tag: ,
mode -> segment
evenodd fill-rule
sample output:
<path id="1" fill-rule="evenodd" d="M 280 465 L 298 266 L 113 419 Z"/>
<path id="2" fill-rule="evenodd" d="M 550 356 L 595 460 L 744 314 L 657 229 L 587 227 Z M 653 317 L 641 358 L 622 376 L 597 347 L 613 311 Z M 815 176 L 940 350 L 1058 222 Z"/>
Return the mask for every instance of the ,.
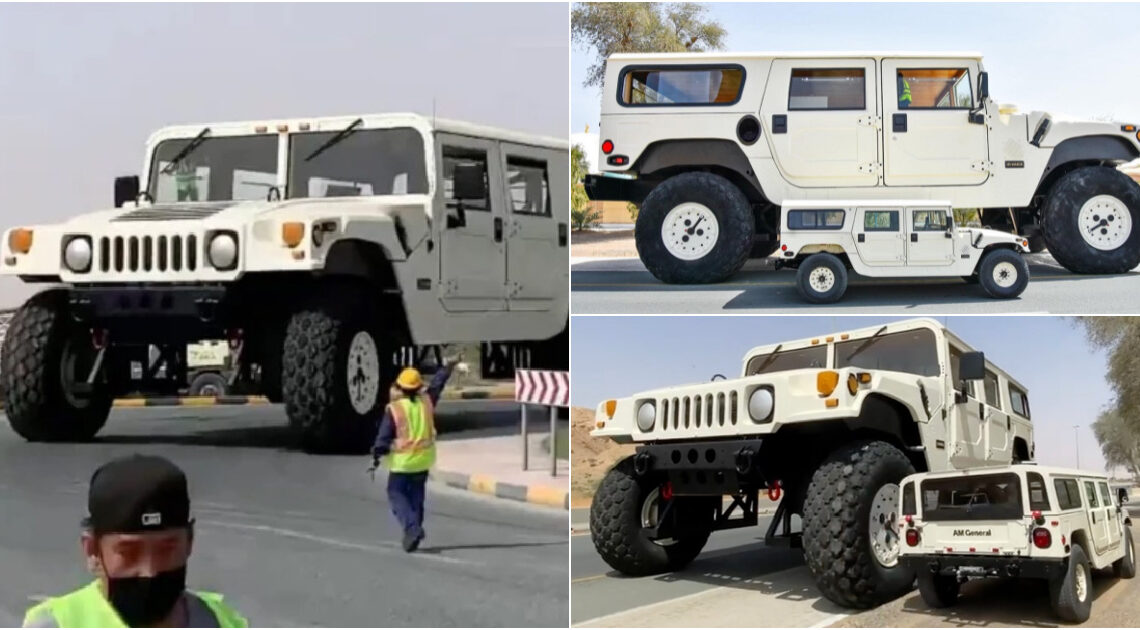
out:
<path id="1" fill-rule="evenodd" d="M 645 575 L 680 570 L 698 556 L 713 531 L 757 525 L 759 494 L 779 501 L 764 544 L 803 547 L 808 570 L 824 597 L 846 607 L 870 608 L 910 590 L 915 571 L 899 562 L 899 539 L 895 536 L 900 482 L 915 471 L 947 471 L 1030 460 L 1035 449 L 1026 388 L 935 320 L 917 319 L 755 348 L 746 353 L 739 378 L 654 389 L 599 404 L 591 436 L 637 447 L 604 476 L 590 508 L 590 530 L 598 554 L 613 568 L 626 575 Z M 802 518 L 802 532 L 791 531 L 794 514 Z"/>
<path id="2" fill-rule="evenodd" d="M 1036 579 L 1046 582 L 1055 614 L 1066 622 L 1085 622 L 1091 614 L 1093 595 L 1091 570 L 1111 568 L 1118 577 L 1135 578 L 1136 562 L 1130 515 L 1123 505 L 1128 497 L 1110 492 L 1107 474 L 1028 464 L 961 471 L 913 474 L 902 481 L 898 510 L 904 522 L 899 524 L 905 544 L 900 547 L 899 561 L 916 572 L 920 594 L 928 605 L 938 608 L 950 607 L 959 599 L 960 585 L 973 578 L 995 577 Z"/>
<path id="3" fill-rule="evenodd" d="M 1026 237 L 1032 252 L 1048 249 L 1057 262 L 1075 273 L 1110 274 L 1127 272 L 1140 264 L 1140 188 L 1116 167 L 1140 157 L 1140 133 L 1134 123 L 1074 121 L 1039 111 L 1018 113 L 994 100 L 980 53 L 821 52 L 817 53 L 694 53 L 616 54 L 608 57 L 602 94 L 599 173 L 587 176 L 584 187 L 592 201 L 628 201 L 640 206 L 635 232 L 638 253 L 648 270 L 660 281 L 685 284 L 719 282 L 737 273 L 748 259 L 766 257 L 777 251 L 785 234 L 779 209 L 791 201 L 850 199 L 889 206 L 901 200 L 944 200 L 954 209 L 977 209 L 984 227 Z M 700 215 L 702 235 L 681 234 Z"/>
<path id="4" fill-rule="evenodd" d="M 113 398 L 133 389 L 131 363 L 149 364 L 148 347 L 161 348 L 170 374 L 186 377 L 185 346 L 200 339 L 226 339 L 236 352 L 234 371 L 248 390 L 282 403 L 302 446 L 315 451 L 364 449 L 373 437 L 396 367 L 397 348 L 472 341 L 496 345 L 503 366 L 566 369 L 568 346 L 567 250 L 568 146 L 566 141 L 408 113 L 188 125 L 160 129 L 148 141 L 142 176 L 115 180 L 115 207 L 54 224 L 8 229 L 0 246 L 0 274 L 17 276 L 29 283 L 63 283 L 32 298 L 14 315 L 3 347 L 3 385 L 9 421 L 18 433 L 31 441 L 90 440 L 104 424 Z"/>

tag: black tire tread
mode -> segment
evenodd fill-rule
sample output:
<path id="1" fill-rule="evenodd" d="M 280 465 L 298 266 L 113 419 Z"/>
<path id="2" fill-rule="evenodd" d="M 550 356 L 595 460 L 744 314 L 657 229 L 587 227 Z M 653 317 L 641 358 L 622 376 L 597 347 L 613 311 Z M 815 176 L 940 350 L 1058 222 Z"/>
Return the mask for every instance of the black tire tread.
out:
<path id="1" fill-rule="evenodd" d="M 1048 249 L 1053 258 L 1068 270 L 1080 274 L 1107 274 L 1126 273 L 1140 264 L 1140 187 L 1126 175 L 1114 168 L 1103 166 L 1088 166 L 1075 169 L 1061 177 L 1051 190 L 1043 206 L 1041 231 Z M 1090 247 L 1083 239 L 1074 225 L 1079 209 L 1088 198 L 1102 193 L 1114 195 L 1128 206 L 1132 216 L 1133 230 L 1125 244 L 1113 252 L 1103 252 Z"/>
<path id="2" fill-rule="evenodd" d="M 808 256 L 800 265 L 797 271 L 796 282 L 797 289 L 800 295 L 805 301 L 817 304 L 834 303 L 841 299 L 845 293 L 848 282 L 848 276 L 845 263 L 838 257 L 831 253 L 819 252 Z M 813 269 L 820 266 L 825 266 L 831 269 L 836 278 L 835 284 L 829 292 L 824 294 L 819 293 L 810 287 L 810 274 Z"/>
<path id="3" fill-rule="evenodd" d="M 1131 532 L 1131 527 L 1125 523 L 1123 539 L 1125 546 L 1125 550 L 1124 554 L 1120 559 L 1113 563 L 1114 574 L 1119 578 L 1128 579 L 1135 577 L 1136 573 L 1136 569 L 1134 543 Z"/>
<path id="4" fill-rule="evenodd" d="M 982 287 L 989 296 L 996 299 L 1010 299 L 1022 294 L 1030 281 L 1030 271 L 1027 263 L 1022 255 L 1010 249 L 1000 248 L 988 251 L 983 256 L 977 267 L 977 276 Z M 1017 281 L 1012 287 L 1003 288 L 996 284 L 992 274 L 993 268 L 1003 262 L 1008 262 L 1017 268 L 1018 277 Z"/>
<path id="5" fill-rule="evenodd" d="M 1086 554 L 1080 544 L 1074 543 L 1071 548 L 1067 571 L 1061 579 L 1050 580 L 1049 587 L 1051 604 L 1056 615 L 1065 621 L 1078 623 L 1086 621 L 1090 616 L 1093 596 L 1092 591 L 1092 571 Z M 1076 567 L 1081 564 L 1085 566 L 1087 573 L 1087 583 L 1088 592 L 1085 602 L 1079 602 L 1076 597 L 1075 578 Z"/>
<path id="6" fill-rule="evenodd" d="M 61 352 L 69 334 L 68 295 L 65 289 L 52 289 L 33 296 L 12 317 L 4 342 L 1 370 L 5 412 L 14 431 L 26 440 L 36 442 L 90 441 L 106 422 L 113 400 L 107 392 L 98 389 L 86 407 L 76 408 L 69 404 L 63 394 L 58 369 Z"/>
<path id="7" fill-rule="evenodd" d="M 669 178 L 654 188 L 644 200 L 635 225 L 635 244 L 640 258 L 652 275 L 663 282 L 671 284 L 704 284 L 720 282 L 732 276 L 744 266 L 751 254 L 755 222 L 750 203 L 742 191 L 726 178 L 708 172 L 686 172 Z M 662 221 L 671 209 L 687 201 L 700 201 L 716 213 L 719 224 L 719 241 L 714 249 L 702 259 L 695 261 L 685 261 L 674 258 L 665 248 L 660 235 Z"/>
<path id="8" fill-rule="evenodd" d="M 888 443 L 876 440 L 861 440 L 841 447 L 829 456 L 812 476 L 804 503 L 803 536 L 806 563 L 820 590 L 828 599 L 840 605 L 857 608 L 870 608 L 902 594 L 912 587 L 914 575 L 900 564 L 890 570 L 897 570 L 898 584 L 880 584 L 875 571 L 877 564 L 869 548 L 866 522 L 860 522 L 860 494 L 871 485 L 876 466 L 892 465 L 909 474 L 914 472 L 913 466 L 903 453 Z"/>

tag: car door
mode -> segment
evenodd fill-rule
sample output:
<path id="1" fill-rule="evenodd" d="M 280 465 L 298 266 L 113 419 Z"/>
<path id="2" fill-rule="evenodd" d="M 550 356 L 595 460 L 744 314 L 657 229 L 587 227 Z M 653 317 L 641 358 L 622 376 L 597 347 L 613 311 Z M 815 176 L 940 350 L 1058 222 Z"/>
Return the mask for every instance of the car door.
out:
<path id="1" fill-rule="evenodd" d="M 986 438 L 986 457 L 990 462 L 999 463 L 1007 463 L 1011 461 L 1011 439 L 1010 435 L 1011 421 L 1002 394 L 1001 383 L 997 374 L 990 370 L 986 370 L 984 384 L 986 403 L 983 421 Z"/>
<path id="2" fill-rule="evenodd" d="M 1108 546 L 1108 520 L 1106 516 L 1106 509 L 1098 498 L 1095 480 L 1082 479 L 1081 483 L 1090 520 L 1090 526 L 1092 533 L 1094 552 L 1098 555 L 1103 554 Z"/>
<path id="3" fill-rule="evenodd" d="M 856 246 L 860 259 L 869 266 L 905 265 L 906 249 L 901 215 L 905 211 L 901 208 L 859 208 L 853 224 Z"/>
<path id="4" fill-rule="evenodd" d="M 1118 517 L 1118 507 L 1110 492 L 1107 482 L 1102 481 L 1098 481 L 1097 485 L 1102 505 L 1106 513 L 1106 539 L 1108 547 L 1115 547 L 1122 539 L 1123 534 L 1121 521 Z"/>
<path id="5" fill-rule="evenodd" d="M 871 187 L 879 184 L 879 118 L 875 61 L 869 58 L 834 60 L 808 59 L 783 59 L 773 61 L 760 110 L 764 134 L 782 174 L 793 185 L 803 187 Z"/>
<path id="6" fill-rule="evenodd" d="M 977 185 L 987 181 L 989 156 L 987 125 L 970 123 L 969 113 L 975 105 L 979 72 L 977 61 L 937 59 L 884 59 L 881 64 L 883 119 L 884 178 L 886 186 L 924 186 Z M 908 87 L 910 100 L 906 100 Z"/>
<path id="7" fill-rule="evenodd" d="M 507 247 L 507 285 L 510 310 L 547 310 L 560 291 L 564 291 L 564 284 L 556 281 L 557 274 L 565 273 L 565 265 L 559 263 L 567 257 L 567 224 L 554 216 L 552 201 L 556 194 L 567 195 L 567 191 L 553 189 L 558 184 L 551 178 L 551 173 L 565 172 L 568 167 L 564 159 L 555 152 L 532 147 L 503 143 L 501 147 L 503 156 L 504 185 L 509 214 L 506 231 Z"/>
<path id="8" fill-rule="evenodd" d="M 966 468 L 985 463 L 983 424 L 981 420 L 985 405 L 981 393 L 983 384 L 979 381 L 959 381 L 959 357 L 965 351 L 951 343 L 950 349 L 951 381 L 954 388 L 953 397 L 954 403 L 951 407 L 950 420 L 952 424 L 951 453 L 950 459 L 955 468 Z M 965 391 L 960 390 L 964 385 Z"/>
<path id="9" fill-rule="evenodd" d="M 952 214 L 942 208 L 907 208 L 908 217 L 907 226 L 908 231 L 906 260 L 908 265 L 929 266 L 947 266 L 953 263 L 954 246 Z"/>
<path id="10" fill-rule="evenodd" d="M 498 311 L 507 309 L 506 272 L 506 245 L 504 239 L 504 221 L 505 207 L 503 187 L 489 184 L 502 181 L 501 164 L 496 143 L 486 139 L 438 133 L 436 147 L 438 178 L 435 214 L 440 224 L 441 301 L 448 311 Z M 487 184 L 485 199 L 456 199 L 455 194 L 455 172 L 458 165 L 483 168 Z"/>

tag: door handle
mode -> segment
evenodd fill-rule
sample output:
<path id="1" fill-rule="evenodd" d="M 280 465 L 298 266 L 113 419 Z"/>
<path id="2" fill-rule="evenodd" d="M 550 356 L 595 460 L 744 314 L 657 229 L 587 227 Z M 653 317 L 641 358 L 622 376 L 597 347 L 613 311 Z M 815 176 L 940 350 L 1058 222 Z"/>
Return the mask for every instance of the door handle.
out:
<path id="1" fill-rule="evenodd" d="M 918 240 L 918 234 L 916 233 L 912 233 L 911 232 L 910 237 L 911 242 L 917 242 Z"/>
<path id="2" fill-rule="evenodd" d="M 774 114 L 772 117 L 772 134 L 783 134 L 787 133 L 787 116 L 783 114 Z"/>
<path id="3" fill-rule="evenodd" d="M 494 238 L 495 242 L 502 242 L 503 236 L 503 220 L 499 217 L 495 217 L 493 222 L 494 226 Z"/>
<path id="4" fill-rule="evenodd" d="M 866 241 L 865 240 L 865 234 L 860 232 L 857 236 L 857 241 L 861 243 Z"/>
<path id="5" fill-rule="evenodd" d="M 559 247 L 566 247 L 568 240 L 568 225 L 565 223 L 558 223 L 558 241 Z"/>
<path id="6" fill-rule="evenodd" d="M 907 114 L 903 113 L 896 113 L 892 115 L 892 131 L 896 133 L 907 133 Z"/>

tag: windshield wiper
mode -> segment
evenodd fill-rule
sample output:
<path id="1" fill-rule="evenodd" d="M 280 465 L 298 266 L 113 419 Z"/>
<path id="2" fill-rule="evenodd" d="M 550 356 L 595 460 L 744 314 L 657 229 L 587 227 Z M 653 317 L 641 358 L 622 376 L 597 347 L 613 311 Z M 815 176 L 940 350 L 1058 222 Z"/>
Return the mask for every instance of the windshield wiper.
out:
<path id="1" fill-rule="evenodd" d="M 765 361 L 753 371 L 752 375 L 760 374 L 762 370 L 775 360 L 777 354 L 782 347 L 782 344 L 779 344 L 766 358 L 765 356 Z"/>
<path id="2" fill-rule="evenodd" d="M 328 149 L 337 144 L 355 132 L 356 128 L 364 122 L 362 118 L 358 118 L 319 147 L 306 157 L 304 161 L 306 162 L 310 161 L 318 156 Z"/>
<path id="3" fill-rule="evenodd" d="M 862 352 L 874 343 L 882 339 L 878 336 L 886 330 L 887 326 L 884 326 L 879 329 L 869 338 L 854 351 L 846 357 L 847 361 L 848 361 Z"/>
<path id="4" fill-rule="evenodd" d="M 171 159 L 167 166 L 162 169 L 161 173 L 165 175 L 172 173 L 177 165 L 199 147 L 211 131 L 209 127 L 206 127 L 196 136 L 179 152 Z"/>

